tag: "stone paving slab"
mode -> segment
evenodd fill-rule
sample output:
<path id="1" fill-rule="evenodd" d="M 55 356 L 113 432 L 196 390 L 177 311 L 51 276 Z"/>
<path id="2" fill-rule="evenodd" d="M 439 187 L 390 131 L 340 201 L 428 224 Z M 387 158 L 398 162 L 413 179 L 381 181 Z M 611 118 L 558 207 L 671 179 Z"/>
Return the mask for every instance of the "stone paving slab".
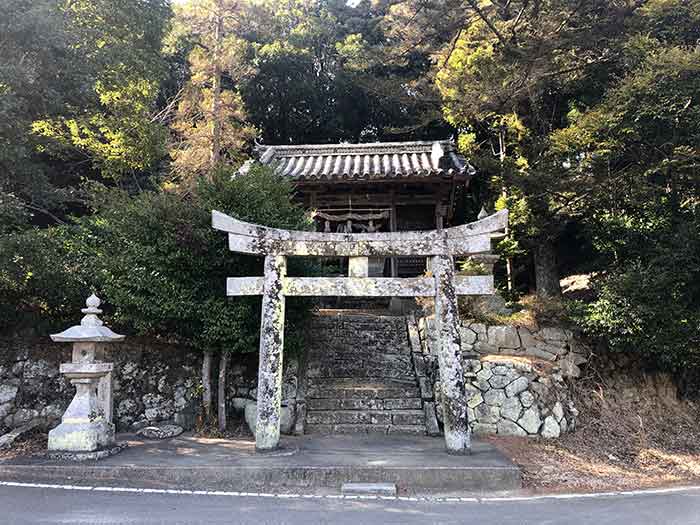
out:
<path id="1" fill-rule="evenodd" d="M 97 462 L 91 461 L 78 464 L 43 458 L 19 458 L 0 462 L 0 479 L 16 481 L 53 481 L 108 484 L 210 490 L 273 490 L 293 492 L 314 490 L 339 491 L 343 483 L 395 483 L 401 493 L 483 492 L 513 490 L 521 487 L 521 474 L 517 467 L 490 444 L 475 440 L 471 456 L 452 456 L 445 452 L 443 439 L 422 436 L 381 435 L 313 436 L 283 437 L 281 449 L 271 453 L 256 454 L 253 438 L 227 439 L 198 438 L 188 432 L 174 439 L 159 441 L 143 440 L 132 434 L 121 434 L 117 439 L 128 442 L 129 447 L 120 454 Z"/>

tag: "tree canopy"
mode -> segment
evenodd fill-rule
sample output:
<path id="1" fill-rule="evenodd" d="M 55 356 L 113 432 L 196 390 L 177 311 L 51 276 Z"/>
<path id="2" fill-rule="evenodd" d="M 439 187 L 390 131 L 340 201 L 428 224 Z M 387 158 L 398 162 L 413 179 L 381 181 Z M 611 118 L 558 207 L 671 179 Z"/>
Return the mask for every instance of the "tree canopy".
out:
<path id="1" fill-rule="evenodd" d="M 232 212 L 275 223 L 297 215 L 284 205 L 292 189 L 277 194 L 276 182 L 259 175 L 268 186 L 231 186 L 248 200 L 239 200 L 220 179 L 250 157 L 256 141 L 274 144 L 455 138 L 461 151 L 479 170 L 462 207 L 471 221 L 482 207 L 511 209 L 510 231 L 497 248 L 508 262 L 501 287 L 510 301 L 534 290 L 542 299 L 560 297 L 559 277 L 580 272 L 592 275 L 592 296 L 571 310 L 580 324 L 615 348 L 643 351 L 668 368 L 697 363 L 700 347 L 699 234 L 700 160 L 700 3 L 696 0 L 361 0 L 183 0 L 172 4 L 165 0 L 0 0 L 0 288 L 3 310 L 16 324 L 24 312 L 39 312 L 58 319 L 88 286 L 104 286 L 115 306 L 115 318 L 138 331 L 161 334 L 186 325 L 177 311 L 213 300 L 206 279 L 179 290 L 164 277 L 178 265 L 188 268 L 210 233 L 180 231 L 178 224 L 203 222 L 203 209 L 219 197 L 203 189 L 204 182 L 231 199 Z M 84 278 L 89 248 L 111 254 L 110 264 Z M 190 327 L 212 344 L 221 337 L 214 325 Z M 160 265 L 163 272 L 147 288 L 148 267 Z M 162 310 L 152 310 L 146 294 L 163 298 Z M 153 313 L 140 320 L 127 316 L 134 308 Z M 259 195 L 272 196 L 273 208 L 266 207 Z M 129 231 L 134 244 L 122 243 Z"/>

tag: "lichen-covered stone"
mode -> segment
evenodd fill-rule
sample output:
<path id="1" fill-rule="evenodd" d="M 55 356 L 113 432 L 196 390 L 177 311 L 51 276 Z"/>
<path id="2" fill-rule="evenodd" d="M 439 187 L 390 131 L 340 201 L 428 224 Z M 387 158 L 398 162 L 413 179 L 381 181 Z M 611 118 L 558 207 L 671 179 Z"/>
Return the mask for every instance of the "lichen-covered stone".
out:
<path id="1" fill-rule="evenodd" d="M 12 428 L 18 427 L 26 424 L 34 420 L 39 417 L 39 411 L 35 409 L 21 408 L 15 412 L 13 416 L 11 416 L 8 427 L 9 426 Z"/>
<path id="2" fill-rule="evenodd" d="M 460 333 L 462 344 L 473 345 L 477 340 L 477 334 L 472 329 L 465 327 L 460 328 Z"/>
<path id="3" fill-rule="evenodd" d="M 570 353 L 560 359 L 558 363 L 562 374 L 565 377 L 577 378 L 581 376 L 581 371 L 576 361 L 576 354 Z"/>
<path id="4" fill-rule="evenodd" d="M 518 425 L 524 429 L 527 433 L 533 435 L 538 433 L 542 423 L 539 410 L 536 406 L 532 406 L 526 410 L 518 421 Z"/>
<path id="5" fill-rule="evenodd" d="M 196 386 L 200 380 L 202 352 L 198 350 L 151 340 L 132 338 L 107 350 L 107 360 L 113 362 L 114 419 L 118 432 L 130 431 L 136 421 L 141 427 L 157 421 L 173 421 L 188 430 L 194 427 L 200 406 L 200 398 Z M 48 429 L 53 427 L 72 399 L 75 389 L 65 377 L 56 374 L 60 363 L 69 361 L 72 357 L 69 345 L 31 340 L 31 344 L 20 338 L 0 339 L 0 391 L 13 393 L 13 400 L 0 404 L 0 430 L 13 428 L 15 419 L 20 422 L 27 410 L 36 410 L 42 427 Z M 235 363 L 239 374 L 230 373 L 228 379 L 229 392 L 233 398 L 237 391 L 246 392 L 256 384 L 257 354 L 236 355 Z M 148 406 L 141 400 L 150 393 Z M 32 377 L 25 379 L 24 372 Z M 146 417 L 146 409 L 151 420 Z M 13 417 L 19 411 L 19 417 Z"/>
<path id="6" fill-rule="evenodd" d="M 426 433 L 430 436 L 440 436 L 440 430 L 437 419 L 435 405 L 433 402 L 424 402 L 424 420 L 426 429 Z"/>
<path id="7" fill-rule="evenodd" d="M 544 421 L 541 432 L 542 437 L 547 438 L 556 438 L 560 436 L 561 429 L 559 424 L 553 416 L 547 416 Z"/>
<path id="8" fill-rule="evenodd" d="M 285 296 L 283 290 L 283 281 L 286 275 L 286 258 L 282 256 L 266 255 L 264 265 L 264 279 L 260 336 L 256 425 L 250 428 L 255 428 L 256 442 L 256 450 L 270 450 L 278 447 L 280 431 L 280 410 L 282 398 L 283 347 L 285 310 Z"/>
<path id="9" fill-rule="evenodd" d="M 512 382 L 505 387 L 505 392 L 508 397 L 514 397 L 528 389 L 530 382 L 525 376 L 520 376 Z"/>
<path id="10" fill-rule="evenodd" d="M 19 389 L 18 386 L 13 385 L 9 384 L 0 384 L 0 405 L 7 403 L 10 403 L 14 401 Z"/>
<path id="11" fill-rule="evenodd" d="M 553 407 L 552 410 L 552 414 L 555 418 L 557 422 L 561 421 L 564 416 L 564 410 L 562 405 L 561 402 L 557 401 Z"/>
<path id="12" fill-rule="evenodd" d="M 499 326 L 488 326 L 488 343 L 498 348 L 509 348 L 514 349 L 520 347 L 521 344 L 516 327 L 505 325 Z"/>
<path id="13" fill-rule="evenodd" d="M 507 376 L 501 375 L 493 375 L 488 382 L 492 389 L 503 389 L 509 384 L 511 380 Z"/>
<path id="14" fill-rule="evenodd" d="M 485 367 L 476 374 L 477 379 L 484 381 L 488 381 L 493 375 L 491 368 L 487 368 Z"/>
<path id="15" fill-rule="evenodd" d="M 493 375 L 508 375 L 510 369 L 508 366 L 504 365 L 497 365 L 492 368 Z"/>
<path id="16" fill-rule="evenodd" d="M 142 396 L 142 401 L 145 408 L 144 414 L 146 419 L 150 422 L 166 421 L 172 418 L 174 412 L 173 401 L 160 394 L 149 393 Z"/>
<path id="17" fill-rule="evenodd" d="M 472 424 L 472 431 L 477 435 L 484 435 L 495 434 L 497 431 L 497 426 L 494 424 L 479 423 Z"/>
<path id="18" fill-rule="evenodd" d="M 295 417 L 294 407 L 283 406 L 285 407 L 280 407 L 280 433 L 285 434 L 292 434 L 294 427 Z M 256 434 L 257 420 L 258 413 L 257 404 L 255 401 L 250 401 L 245 405 L 244 412 L 244 417 L 247 424 L 252 433 Z"/>
<path id="19" fill-rule="evenodd" d="M 182 434 L 183 428 L 177 425 L 167 424 L 165 425 L 144 427 L 137 432 L 137 435 L 141 436 L 147 439 L 159 440 L 172 438 Z"/>
<path id="20" fill-rule="evenodd" d="M 246 404 L 248 403 L 249 399 L 245 398 L 237 397 L 232 399 L 231 404 L 232 407 L 235 413 L 243 413 L 245 409 Z"/>
<path id="21" fill-rule="evenodd" d="M 520 394 L 520 400 L 523 406 L 523 407 L 528 408 L 534 403 L 534 397 L 532 393 L 526 390 Z"/>
<path id="22" fill-rule="evenodd" d="M 0 436 L 0 450 L 2 450 L 11 447 L 12 445 L 19 437 L 35 428 L 40 423 L 36 421 L 33 421 L 16 428 L 12 431 Z"/>
<path id="23" fill-rule="evenodd" d="M 4 404 L 0 405 L 0 422 L 1 422 L 9 415 L 13 412 L 15 408 L 13 404 L 14 403 L 9 402 Z M 10 424 L 6 426 L 10 427 Z"/>
<path id="24" fill-rule="evenodd" d="M 484 402 L 488 405 L 494 406 L 501 407 L 506 399 L 505 391 L 497 389 L 493 389 L 486 392 L 483 396 Z"/>
<path id="25" fill-rule="evenodd" d="M 526 436 L 527 432 L 517 424 L 512 421 L 503 419 L 499 421 L 497 425 L 497 432 L 499 435 L 516 436 Z"/>
<path id="26" fill-rule="evenodd" d="M 520 417 L 522 413 L 522 406 L 520 401 L 517 397 L 505 398 L 501 406 L 500 415 L 504 418 L 516 422 Z"/>
<path id="27" fill-rule="evenodd" d="M 487 404 L 481 404 L 474 409 L 475 415 L 475 419 L 480 423 L 493 424 L 497 423 L 500 418 L 500 411 L 499 407 L 486 405 Z"/>
<path id="28" fill-rule="evenodd" d="M 482 392 L 476 391 L 478 392 L 474 393 L 468 397 L 467 406 L 472 409 L 484 402 L 484 399 L 481 393 Z"/>
<path id="29" fill-rule="evenodd" d="M 473 323 L 468 326 L 477 336 L 477 340 L 484 342 L 487 341 L 487 328 L 485 324 L 481 323 Z"/>
<path id="30" fill-rule="evenodd" d="M 461 351 L 459 333 L 459 315 L 454 286 L 454 262 L 451 256 L 437 255 L 432 257 L 431 264 L 435 282 L 435 310 L 439 333 L 438 359 L 442 389 L 443 419 L 446 447 L 449 453 L 467 453 L 471 450 L 470 430 L 467 424 L 467 402 L 464 386 L 464 375 L 461 360 Z"/>
<path id="31" fill-rule="evenodd" d="M 557 327 L 544 327 L 539 330 L 540 335 L 544 340 L 564 341 L 568 340 L 571 336 L 571 332 L 567 330 Z"/>
<path id="32" fill-rule="evenodd" d="M 531 347 L 527 348 L 526 353 L 533 356 L 549 361 L 555 361 L 558 356 L 554 353 L 544 350 L 538 346 L 536 347 Z"/>
<path id="33" fill-rule="evenodd" d="M 63 407 L 57 404 L 50 404 L 41 409 L 39 416 L 49 427 L 60 421 L 62 415 L 64 411 Z"/>

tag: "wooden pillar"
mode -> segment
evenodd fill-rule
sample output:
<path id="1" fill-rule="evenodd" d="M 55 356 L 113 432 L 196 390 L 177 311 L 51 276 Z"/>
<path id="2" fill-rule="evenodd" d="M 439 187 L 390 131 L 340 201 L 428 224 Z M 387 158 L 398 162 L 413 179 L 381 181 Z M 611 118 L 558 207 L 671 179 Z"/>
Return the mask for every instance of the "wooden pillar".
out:
<path id="1" fill-rule="evenodd" d="M 458 307 L 454 284 L 454 263 L 451 256 L 441 255 L 432 257 L 432 271 L 434 276 L 436 292 L 435 301 L 436 318 L 438 325 L 438 358 L 443 410 L 444 431 L 447 451 L 453 454 L 469 454 L 471 446 L 469 425 L 467 419 L 467 405 L 461 356 Z"/>
<path id="2" fill-rule="evenodd" d="M 269 255 L 265 257 L 260 340 L 257 397 L 257 418 L 255 431 L 256 439 L 256 450 L 265 451 L 277 448 L 279 444 L 282 388 L 283 350 L 285 314 L 285 297 L 283 293 L 283 281 L 286 276 L 286 260 L 284 256 Z"/>
<path id="3" fill-rule="evenodd" d="M 369 257 L 349 257 L 348 277 L 368 277 L 369 263 Z"/>
<path id="4" fill-rule="evenodd" d="M 442 205 L 438 202 L 435 208 L 435 225 L 437 230 L 442 230 L 444 227 L 444 213 L 443 215 L 444 210 Z"/>

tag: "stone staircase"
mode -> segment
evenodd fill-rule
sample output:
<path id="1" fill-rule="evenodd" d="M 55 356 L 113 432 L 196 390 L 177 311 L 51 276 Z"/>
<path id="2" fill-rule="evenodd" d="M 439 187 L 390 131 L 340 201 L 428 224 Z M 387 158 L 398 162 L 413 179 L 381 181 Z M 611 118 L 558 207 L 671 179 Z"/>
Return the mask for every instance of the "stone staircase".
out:
<path id="1" fill-rule="evenodd" d="M 422 434 L 426 433 L 424 412 L 420 392 L 414 370 L 404 317 L 345 311 L 336 313 L 330 310 L 315 316 L 311 323 L 305 382 L 306 416 L 305 432 L 326 434 L 337 433 L 401 433 Z"/>

